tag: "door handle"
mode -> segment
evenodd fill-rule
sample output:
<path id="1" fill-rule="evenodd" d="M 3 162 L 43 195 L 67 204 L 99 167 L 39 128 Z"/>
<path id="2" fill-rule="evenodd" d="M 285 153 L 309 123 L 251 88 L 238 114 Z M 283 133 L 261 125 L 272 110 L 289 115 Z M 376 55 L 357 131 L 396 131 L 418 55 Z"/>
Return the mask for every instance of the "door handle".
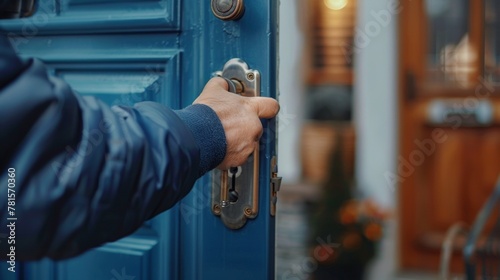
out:
<path id="1" fill-rule="evenodd" d="M 229 228 L 234 229 L 238 229 L 242 227 L 246 224 L 247 219 L 251 219 L 256 217 L 258 213 L 259 183 L 259 146 L 257 146 L 245 164 L 222 171 L 218 170 L 212 171 L 212 213 L 220 217 L 224 224 Z M 229 91 L 248 97 L 260 96 L 260 73 L 256 70 L 249 69 L 248 65 L 241 59 L 236 58 L 228 61 L 224 66 L 222 71 L 215 72 L 214 74 L 225 79 L 228 83 Z"/>

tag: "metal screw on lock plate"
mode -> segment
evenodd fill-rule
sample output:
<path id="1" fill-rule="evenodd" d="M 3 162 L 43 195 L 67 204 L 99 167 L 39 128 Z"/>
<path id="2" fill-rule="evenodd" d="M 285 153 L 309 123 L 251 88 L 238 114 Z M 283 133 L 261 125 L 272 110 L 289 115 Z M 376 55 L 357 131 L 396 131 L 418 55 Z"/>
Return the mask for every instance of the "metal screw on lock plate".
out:
<path id="1" fill-rule="evenodd" d="M 242 0 L 211 0 L 211 8 L 214 15 L 219 19 L 227 21 L 232 20 L 236 20 L 240 19 L 243 15 L 245 10 L 244 1 Z"/>

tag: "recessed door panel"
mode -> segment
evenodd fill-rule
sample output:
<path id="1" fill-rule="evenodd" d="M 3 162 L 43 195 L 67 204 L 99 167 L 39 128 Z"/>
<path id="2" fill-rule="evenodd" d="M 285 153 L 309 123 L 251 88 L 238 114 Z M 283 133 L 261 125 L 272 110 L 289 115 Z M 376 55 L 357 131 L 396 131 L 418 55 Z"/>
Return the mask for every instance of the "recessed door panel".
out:
<path id="1" fill-rule="evenodd" d="M 276 61 L 277 1 L 245 1 L 245 13 L 239 21 L 222 21 L 211 14 L 210 1 L 180 0 L 152 0 L 148 1 L 128 0 L 40 0 L 35 14 L 30 18 L 0 21 L 0 30 L 9 34 L 12 44 L 23 58 L 36 57 L 46 64 L 50 73 L 65 79 L 78 94 L 94 96 L 111 105 L 129 105 L 146 100 L 158 102 L 175 109 L 190 105 L 216 70 L 221 70 L 225 62 L 233 58 L 241 58 L 261 73 L 261 96 L 276 97 Z M 210 206 L 211 189 L 209 175 L 199 179 L 190 194 L 171 209 L 147 222 L 134 234 L 92 250 L 73 259 L 56 262 L 47 260 L 22 264 L 21 274 L 3 274 L 6 268 L 0 263 L 2 279 L 42 280 L 119 279 L 218 279 L 230 277 L 241 279 L 272 279 L 274 275 L 274 218 L 270 208 L 271 194 L 270 189 L 271 161 L 275 153 L 276 120 L 263 120 L 264 132 L 260 145 L 259 180 L 259 214 L 241 230 L 229 230 L 212 212 Z"/>

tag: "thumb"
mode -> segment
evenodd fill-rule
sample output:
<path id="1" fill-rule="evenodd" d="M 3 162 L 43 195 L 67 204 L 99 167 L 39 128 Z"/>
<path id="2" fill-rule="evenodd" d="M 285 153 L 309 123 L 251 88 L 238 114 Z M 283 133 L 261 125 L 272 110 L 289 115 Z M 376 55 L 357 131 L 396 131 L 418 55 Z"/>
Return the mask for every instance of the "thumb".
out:
<path id="1" fill-rule="evenodd" d="M 205 87 L 206 88 L 220 89 L 221 88 L 225 90 L 226 92 L 228 89 L 228 85 L 227 81 L 223 78 L 219 77 L 214 77 L 208 81 Z"/>
<path id="2" fill-rule="evenodd" d="M 256 109 L 259 118 L 265 118 L 267 119 L 275 117 L 278 113 L 280 108 L 278 103 L 275 99 L 267 97 L 250 97 L 249 99 L 253 104 Z"/>

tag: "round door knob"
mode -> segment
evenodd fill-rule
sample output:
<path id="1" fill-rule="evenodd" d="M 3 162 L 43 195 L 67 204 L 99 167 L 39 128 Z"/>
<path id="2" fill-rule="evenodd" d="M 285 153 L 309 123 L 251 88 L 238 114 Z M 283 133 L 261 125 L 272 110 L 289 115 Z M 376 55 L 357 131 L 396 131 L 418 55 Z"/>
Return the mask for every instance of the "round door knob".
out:
<path id="1" fill-rule="evenodd" d="M 244 5 L 243 0 L 211 0 L 211 8 L 214 15 L 219 19 L 227 21 L 232 20 L 237 20 L 241 18 L 244 12 Z"/>

